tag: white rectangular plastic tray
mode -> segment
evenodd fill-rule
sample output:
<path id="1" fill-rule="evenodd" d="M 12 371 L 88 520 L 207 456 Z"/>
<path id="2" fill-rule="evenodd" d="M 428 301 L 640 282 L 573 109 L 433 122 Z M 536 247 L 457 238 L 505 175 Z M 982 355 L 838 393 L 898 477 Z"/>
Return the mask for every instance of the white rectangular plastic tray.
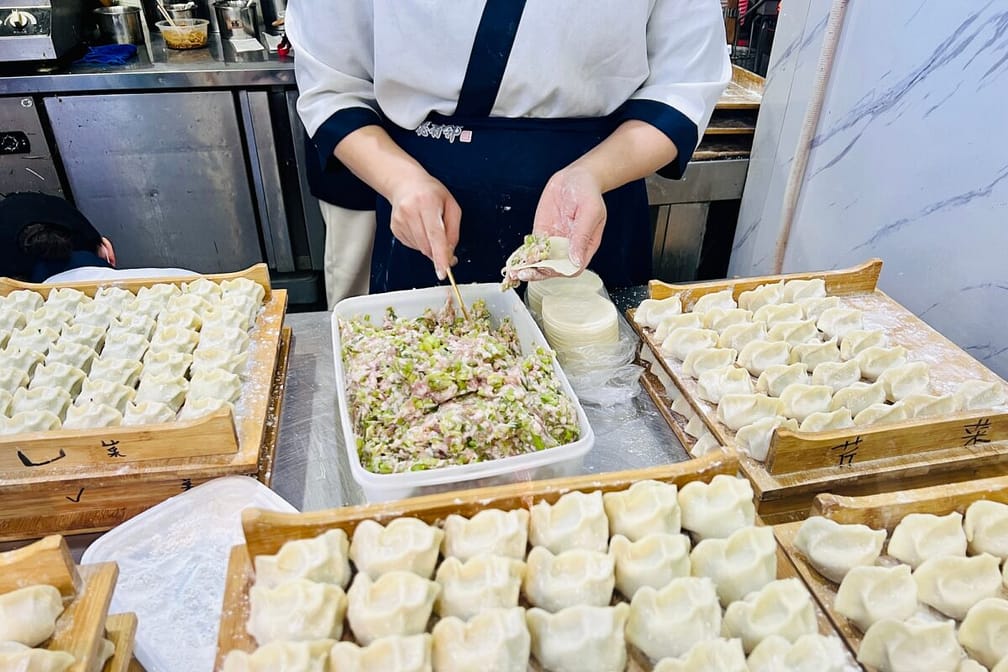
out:
<path id="1" fill-rule="evenodd" d="M 419 317 L 428 308 L 441 309 L 452 291 L 444 286 L 420 289 L 349 298 L 338 303 L 332 314 L 332 333 L 337 395 L 346 451 L 354 480 L 359 484 L 368 502 L 385 501 L 460 488 L 509 483 L 572 475 L 580 470 L 584 456 L 594 445 L 594 434 L 585 413 L 564 373 L 553 357 L 554 369 L 563 391 L 575 405 L 581 437 L 575 442 L 527 454 L 472 464 L 446 467 L 424 471 L 389 474 L 378 474 L 365 470 L 360 461 L 349 409 L 342 358 L 342 351 L 338 320 L 369 314 L 372 320 L 381 321 L 390 306 L 401 317 Z M 513 290 L 501 292 L 497 283 L 460 285 L 462 296 L 467 305 L 482 299 L 496 322 L 509 318 L 515 326 L 523 353 L 530 353 L 537 345 L 549 349 L 549 345 L 524 304 Z"/>
<path id="2" fill-rule="evenodd" d="M 116 561 L 121 571 L 113 594 L 110 613 L 133 612 L 139 616 L 134 655 L 147 672 L 191 672 L 212 670 L 215 658 L 218 629 L 231 547 L 244 542 L 240 512 L 249 506 L 285 512 L 297 512 L 294 507 L 255 479 L 242 476 L 230 476 L 213 480 L 171 498 L 123 523 L 94 541 L 83 553 L 82 564 Z"/>

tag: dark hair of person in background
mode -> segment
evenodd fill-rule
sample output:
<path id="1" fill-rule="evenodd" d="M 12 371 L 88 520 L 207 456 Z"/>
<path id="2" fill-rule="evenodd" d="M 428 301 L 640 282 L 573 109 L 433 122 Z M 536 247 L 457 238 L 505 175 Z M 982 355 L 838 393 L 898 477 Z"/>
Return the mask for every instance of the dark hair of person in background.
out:
<path id="1" fill-rule="evenodd" d="M 71 234 L 64 226 L 43 222 L 32 222 L 25 226 L 19 236 L 19 245 L 26 254 L 38 259 L 48 261 L 65 261 L 69 260 L 74 249 L 74 242 Z"/>

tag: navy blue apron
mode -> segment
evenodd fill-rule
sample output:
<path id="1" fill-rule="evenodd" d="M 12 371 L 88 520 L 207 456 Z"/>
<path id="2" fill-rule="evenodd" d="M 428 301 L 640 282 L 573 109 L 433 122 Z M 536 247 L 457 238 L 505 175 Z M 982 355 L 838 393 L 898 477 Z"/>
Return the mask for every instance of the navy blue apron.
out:
<path id="1" fill-rule="evenodd" d="M 551 176 L 603 141 L 621 122 L 614 117 L 550 119 L 490 117 L 525 2 L 510 0 L 488 0 L 477 33 L 455 116 L 432 115 L 418 129 L 408 130 L 390 124 L 386 129 L 401 148 L 417 160 L 434 177 L 442 182 L 459 203 L 462 213 L 459 243 L 454 251 L 459 263 L 453 269 L 454 278 L 461 283 L 498 281 L 505 260 L 531 230 L 542 190 Z M 645 183 L 641 179 L 605 194 L 607 219 L 600 248 L 589 265 L 610 288 L 644 284 L 651 276 L 651 236 Z M 393 236 L 390 228 L 391 204 L 380 196 L 377 203 L 377 229 L 371 268 L 371 293 L 437 285 L 432 262 L 419 252 L 404 245 Z"/>

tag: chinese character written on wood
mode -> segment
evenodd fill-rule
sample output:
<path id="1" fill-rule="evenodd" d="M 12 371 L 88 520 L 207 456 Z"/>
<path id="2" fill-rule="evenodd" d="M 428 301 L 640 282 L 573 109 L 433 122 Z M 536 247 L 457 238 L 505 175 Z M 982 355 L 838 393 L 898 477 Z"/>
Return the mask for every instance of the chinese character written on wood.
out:
<path id="1" fill-rule="evenodd" d="M 192 480 L 187 478 L 182 480 L 181 489 L 183 491 L 188 491 L 193 487 Z"/>
<path id="2" fill-rule="evenodd" d="M 103 440 L 101 443 L 102 447 L 106 448 L 108 457 L 113 458 L 126 457 L 125 454 L 120 453 L 118 446 L 120 441 L 116 440 L 111 440 L 107 441 Z"/>
<path id="3" fill-rule="evenodd" d="M 964 447 L 972 447 L 982 443 L 990 443 L 990 439 L 986 438 L 990 430 L 990 418 L 980 418 L 977 422 L 964 427 L 963 444 Z"/>
<path id="4" fill-rule="evenodd" d="M 21 450 L 17 451 L 17 455 L 22 464 L 27 467 L 35 467 L 50 464 L 66 457 L 66 452 L 61 448 L 57 456 L 44 461 L 34 462 L 27 457 Z"/>
<path id="5" fill-rule="evenodd" d="M 852 440 L 848 439 L 842 444 L 830 448 L 837 456 L 839 466 L 843 467 L 852 465 L 856 457 L 858 451 L 862 444 L 862 437 L 858 436 Z"/>

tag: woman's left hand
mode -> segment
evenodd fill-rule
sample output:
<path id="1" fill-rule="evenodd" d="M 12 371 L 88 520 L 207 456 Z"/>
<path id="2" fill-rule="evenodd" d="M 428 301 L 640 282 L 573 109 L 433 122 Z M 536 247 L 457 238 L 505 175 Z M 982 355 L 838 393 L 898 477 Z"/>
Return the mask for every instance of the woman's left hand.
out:
<path id="1" fill-rule="evenodd" d="M 533 227 L 533 233 L 548 236 L 560 236 L 570 239 L 570 261 L 580 268 L 585 268 L 599 248 L 606 220 L 606 209 L 599 180 L 586 168 L 573 165 L 560 170 L 551 177 L 544 189 L 537 207 Z M 519 278 L 524 281 L 534 281 L 554 276 L 553 271 L 526 269 L 519 273 Z"/>
<path id="2" fill-rule="evenodd" d="M 101 242 L 97 250 L 97 256 L 105 260 L 110 266 L 115 267 L 116 265 L 116 258 L 113 246 L 110 240 L 102 236 Z"/>

